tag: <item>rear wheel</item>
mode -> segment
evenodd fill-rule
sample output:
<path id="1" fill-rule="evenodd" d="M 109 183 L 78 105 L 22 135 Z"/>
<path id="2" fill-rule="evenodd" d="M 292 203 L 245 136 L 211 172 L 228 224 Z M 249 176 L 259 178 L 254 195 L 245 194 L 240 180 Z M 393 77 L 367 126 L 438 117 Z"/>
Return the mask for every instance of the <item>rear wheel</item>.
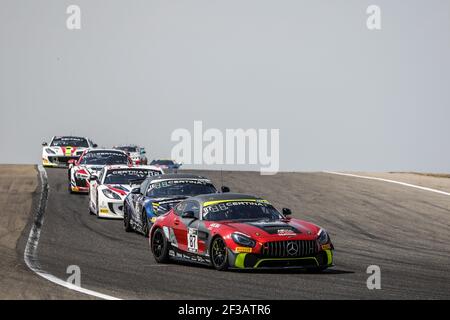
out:
<path id="1" fill-rule="evenodd" d="M 127 207 L 128 206 L 124 205 L 124 215 L 123 219 L 124 223 L 124 228 L 126 232 L 132 232 L 133 230 L 131 226 L 130 220 L 130 216 L 128 212 Z"/>
<path id="2" fill-rule="evenodd" d="M 153 255 L 155 259 L 158 263 L 165 263 L 169 261 L 169 246 L 166 238 L 162 229 L 158 228 L 159 229 L 155 230 L 152 236 L 151 243 L 151 248 Z"/>
<path id="3" fill-rule="evenodd" d="M 228 254 L 227 247 L 224 241 L 221 237 L 216 237 L 213 241 L 211 247 L 211 261 L 215 269 L 222 271 L 227 270 L 229 265 L 228 258 Z"/>

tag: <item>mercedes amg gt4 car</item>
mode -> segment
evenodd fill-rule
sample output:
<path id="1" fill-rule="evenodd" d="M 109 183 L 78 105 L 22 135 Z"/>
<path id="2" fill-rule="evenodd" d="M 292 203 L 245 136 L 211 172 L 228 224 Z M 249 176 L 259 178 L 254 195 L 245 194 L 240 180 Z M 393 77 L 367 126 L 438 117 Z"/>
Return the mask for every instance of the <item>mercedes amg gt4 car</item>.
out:
<path id="1" fill-rule="evenodd" d="M 97 175 L 107 165 L 124 165 L 131 166 L 132 162 L 128 155 L 123 151 L 111 149 L 89 149 L 84 152 L 77 161 L 69 162 L 68 177 L 69 180 L 68 187 L 70 193 L 85 193 L 89 192 L 89 186 L 90 188 L 89 180 L 92 175 Z"/>
<path id="2" fill-rule="evenodd" d="M 46 142 L 41 143 L 43 147 L 42 152 L 42 163 L 44 167 L 67 167 L 70 160 L 77 160 L 85 150 L 89 148 L 94 148 L 98 146 L 89 139 L 84 137 L 66 136 L 54 136 L 49 144 Z"/>
<path id="3" fill-rule="evenodd" d="M 157 217 L 165 213 L 181 201 L 189 197 L 201 194 L 206 194 L 218 192 L 210 180 L 201 176 L 189 174 L 165 174 L 158 176 L 149 178 L 144 181 L 139 188 L 134 188 L 125 199 L 124 204 L 124 227 L 127 232 L 134 231 L 141 233 L 147 236 L 151 226 Z M 226 187 L 222 187 L 222 192 L 227 192 L 230 190 Z"/>
<path id="4" fill-rule="evenodd" d="M 114 166 L 107 166 L 102 169 L 98 176 L 94 175 L 90 176 L 89 201 L 89 211 L 101 218 L 123 218 L 123 206 L 124 200 L 132 188 L 140 185 L 145 179 L 149 177 L 163 174 L 162 169 L 152 166 L 146 166 L 132 167 L 120 165 Z"/>
<path id="5" fill-rule="evenodd" d="M 194 196 L 181 202 L 165 214 L 156 218 L 150 232 L 150 247 L 156 261 L 162 263 L 172 259 L 195 262 L 210 265 L 219 270 L 225 270 L 229 268 L 246 269 L 273 268 L 300 268 L 317 271 L 321 271 L 333 265 L 333 252 L 334 248 L 328 233 L 320 227 L 308 222 L 290 217 L 291 211 L 285 207 L 282 214 L 277 210 L 266 200 L 249 195 L 237 194 L 219 194 Z"/>

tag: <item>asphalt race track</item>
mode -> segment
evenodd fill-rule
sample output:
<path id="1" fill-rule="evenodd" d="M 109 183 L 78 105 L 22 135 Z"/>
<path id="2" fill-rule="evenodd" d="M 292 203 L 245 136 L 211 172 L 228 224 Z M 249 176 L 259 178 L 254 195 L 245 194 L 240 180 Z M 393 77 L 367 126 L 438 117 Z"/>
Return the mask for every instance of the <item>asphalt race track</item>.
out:
<path id="1" fill-rule="evenodd" d="M 246 192 L 266 197 L 277 207 L 291 207 L 294 216 L 319 224 L 329 231 L 335 246 L 335 267 L 321 274 L 310 274 L 300 271 L 243 272 L 239 271 L 220 272 L 202 266 L 173 264 L 161 265 L 155 262 L 149 250 L 148 240 L 139 234 L 127 233 L 123 230 L 123 222 L 99 219 L 88 213 L 88 196 L 69 194 L 67 190 L 67 171 L 63 169 L 47 169 L 50 190 L 45 218 L 38 249 L 38 258 L 42 269 L 62 279 L 67 279 L 66 269 L 70 265 L 78 265 L 81 269 L 81 283 L 83 287 L 120 298 L 157 299 L 450 299 L 450 197 L 425 191 L 387 183 L 333 175 L 325 173 L 281 173 L 274 176 L 261 176 L 256 172 L 224 172 L 224 184 L 230 187 L 233 192 Z M 369 265 L 378 265 L 381 269 L 381 290 L 369 290 L 366 285 L 367 275 L 366 270 Z M 209 177 L 220 187 L 220 171 L 195 171 Z"/>

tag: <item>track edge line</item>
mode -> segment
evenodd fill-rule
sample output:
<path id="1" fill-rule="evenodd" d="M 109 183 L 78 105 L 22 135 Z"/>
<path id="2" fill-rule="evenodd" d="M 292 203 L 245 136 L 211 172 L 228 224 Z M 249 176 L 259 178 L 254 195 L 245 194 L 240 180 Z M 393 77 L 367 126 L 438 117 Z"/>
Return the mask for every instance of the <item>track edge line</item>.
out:
<path id="1" fill-rule="evenodd" d="M 107 300 L 122 300 L 122 299 L 88 289 L 80 287 L 59 278 L 41 269 L 37 256 L 37 251 L 41 230 L 44 220 L 44 215 L 48 198 L 49 187 L 48 184 L 48 179 L 46 171 L 42 165 L 38 165 L 37 167 L 41 183 L 41 192 L 37 209 L 33 218 L 33 223 L 31 227 L 24 252 L 24 261 L 29 269 L 41 277 L 51 282 L 64 287 L 68 289 L 99 298 Z"/>
<path id="2" fill-rule="evenodd" d="M 394 180 L 387 179 L 375 177 L 365 176 L 339 172 L 331 171 L 322 171 L 325 173 L 331 174 L 358 178 L 386 182 L 400 185 L 409 187 L 440 194 L 450 196 L 450 193 L 443 191 L 431 188 L 416 185 L 398 181 Z"/>

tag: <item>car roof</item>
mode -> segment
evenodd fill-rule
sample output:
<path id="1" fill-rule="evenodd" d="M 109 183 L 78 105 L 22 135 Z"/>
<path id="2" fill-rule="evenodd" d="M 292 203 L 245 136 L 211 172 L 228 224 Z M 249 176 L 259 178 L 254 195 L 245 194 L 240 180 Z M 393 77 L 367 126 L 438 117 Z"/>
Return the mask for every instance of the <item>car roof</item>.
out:
<path id="1" fill-rule="evenodd" d="M 152 181 L 152 182 L 158 180 L 178 180 L 189 179 L 206 180 L 210 181 L 210 179 L 203 176 L 192 174 L 174 173 L 176 174 L 163 174 L 158 176 L 154 176 L 149 178 L 148 179 Z"/>
<path id="2" fill-rule="evenodd" d="M 88 140 L 88 138 L 87 137 L 77 136 L 55 136 L 51 139 L 55 139 L 70 138 L 80 139 L 84 139 Z"/>
<path id="3" fill-rule="evenodd" d="M 211 194 L 208 194 L 200 195 L 189 198 L 189 200 L 195 200 L 201 203 L 202 204 L 206 202 L 214 201 L 227 200 L 239 200 L 246 199 L 259 200 L 262 198 L 251 195 L 239 193 L 215 193 Z"/>

